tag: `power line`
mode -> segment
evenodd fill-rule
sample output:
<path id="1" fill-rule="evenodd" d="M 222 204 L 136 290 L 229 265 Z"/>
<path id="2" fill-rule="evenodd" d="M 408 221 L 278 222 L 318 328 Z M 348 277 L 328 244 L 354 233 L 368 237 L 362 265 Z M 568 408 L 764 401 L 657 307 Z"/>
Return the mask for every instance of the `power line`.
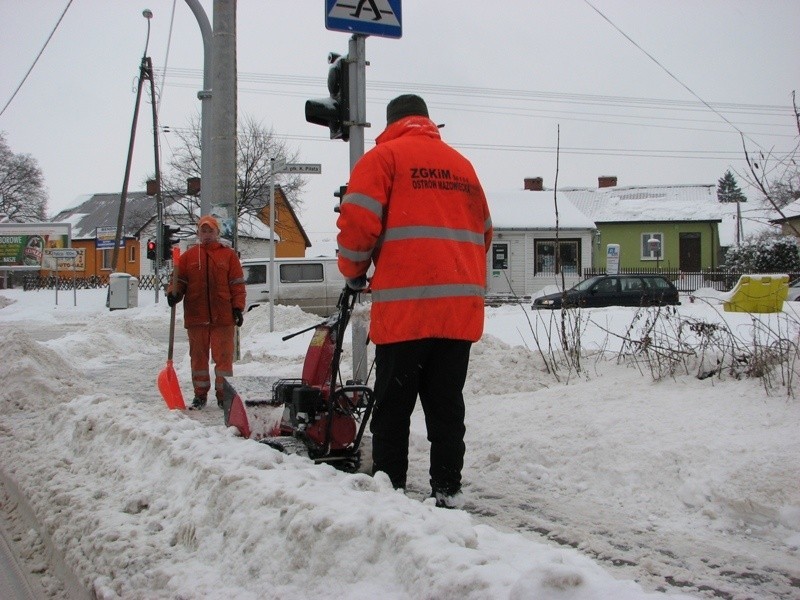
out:
<path id="1" fill-rule="evenodd" d="M 607 22 L 631 43 L 648 57 L 674 80 L 702 103 L 706 107 L 718 116 L 743 137 L 750 137 L 745 134 L 721 113 L 713 107 L 676 76 L 657 59 L 643 48 L 588 0 L 584 0 L 585 3 L 602 17 Z M 760 147 L 755 141 L 750 138 L 753 143 Z"/>
<path id="2" fill-rule="evenodd" d="M 20 83 L 15 90 L 0 112 L 0 117 L 3 114 L 18 93 L 30 74 L 49 43 L 50 40 L 59 26 L 71 4 L 72 4 L 73 0 L 69 0 L 65 8 L 47 39 Z"/>
<path id="3" fill-rule="evenodd" d="M 563 102 L 593 105 L 598 104 L 610 106 L 637 107 L 653 110 L 670 109 L 692 111 L 706 110 L 710 104 L 702 100 L 700 102 L 652 98 L 601 95 L 485 87 L 386 81 L 367 80 L 367 89 L 388 91 L 395 93 L 412 87 L 421 93 L 444 95 L 460 97 L 477 97 L 526 101 L 533 100 L 541 102 Z M 260 92 L 284 95 L 274 91 L 274 86 L 290 87 L 295 88 L 306 87 L 324 90 L 326 83 L 324 77 L 295 75 L 240 72 L 237 77 L 239 83 L 254 83 L 272 86 L 270 90 Z M 719 109 L 740 114 L 751 114 L 785 116 L 794 116 L 791 105 L 770 105 L 718 102 L 710 105 Z M 189 79 L 197 81 L 202 79 L 202 69 L 170 68 L 169 73 L 173 79 Z"/>

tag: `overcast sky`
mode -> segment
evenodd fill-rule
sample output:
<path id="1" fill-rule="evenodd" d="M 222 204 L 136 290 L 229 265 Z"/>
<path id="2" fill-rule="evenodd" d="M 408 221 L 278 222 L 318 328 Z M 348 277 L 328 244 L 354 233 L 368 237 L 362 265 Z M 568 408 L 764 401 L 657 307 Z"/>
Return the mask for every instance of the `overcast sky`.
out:
<path id="1" fill-rule="evenodd" d="M 800 87 L 800 2 L 793 0 L 512 0 L 491 3 L 484 0 L 403 0 L 401 39 L 367 37 L 367 150 L 385 125 L 385 104 L 399 93 L 418 92 L 427 100 L 433 120 L 446 124 L 442 136 L 472 160 L 487 191 L 519 189 L 525 177 L 542 176 L 547 187 L 554 184 L 557 163 L 555 150 L 560 126 L 559 186 L 596 186 L 598 175 L 617 175 L 620 185 L 716 183 L 727 168 L 744 171 L 740 129 L 751 147 L 787 152 L 798 137 L 791 111 L 791 92 Z M 142 10 L 153 10 L 148 52 L 159 75 L 166 64 L 159 117 L 161 125 L 184 128 L 200 106 L 195 94 L 202 86 L 203 47 L 198 23 L 184 0 L 74 0 L 25 84 L 0 117 L 0 128 L 13 152 L 32 154 L 42 168 L 50 195 L 49 214 L 74 205 L 79 195 L 121 191 L 136 93 L 136 79 L 148 29 Z M 237 10 L 237 42 L 239 116 L 253 116 L 299 151 L 301 162 L 322 163 L 323 175 L 309 175 L 301 218 L 313 240 L 335 230 L 333 190 L 347 181 L 350 164 L 347 143 L 329 140 L 327 129 L 304 122 L 304 100 L 326 96 L 327 54 L 332 50 L 346 55 L 349 34 L 325 30 L 325 0 L 239 0 Z M 0 109 L 7 105 L 70 0 L 0 0 L 0 63 Z M 130 190 L 140 190 L 154 169 L 149 105 L 142 104 Z M 177 140 L 172 133 L 161 135 L 163 165 Z M 702 104 L 692 92 L 714 107 L 729 122 Z M 201 0 L 212 21 L 212 0 Z M 650 58 L 620 33 L 614 25 L 654 58 Z"/>

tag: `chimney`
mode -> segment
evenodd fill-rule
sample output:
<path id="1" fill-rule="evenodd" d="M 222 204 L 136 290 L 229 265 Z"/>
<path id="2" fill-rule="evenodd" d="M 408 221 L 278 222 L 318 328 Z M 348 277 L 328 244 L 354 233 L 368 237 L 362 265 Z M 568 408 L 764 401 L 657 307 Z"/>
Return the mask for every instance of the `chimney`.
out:
<path id="1" fill-rule="evenodd" d="M 598 188 L 614 187 L 617 186 L 617 176 L 598 176 Z"/>
<path id="2" fill-rule="evenodd" d="M 533 191 L 543 191 L 543 177 L 537 177 L 533 178 L 524 178 L 524 190 Z"/>
<path id="3" fill-rule="evenodd" d="M 155 196 L 158 191 L 158 186 L 156 180 L 148 180 L 146 183 L 146 192 L 148 196 Z"/>
<path id="4" fill-rule="evenodd" d="M 201 179 L 198 177 L 191 177 L 187 179 L 187 195 L 194 196 L 198 196 L 201 191 Z"/>

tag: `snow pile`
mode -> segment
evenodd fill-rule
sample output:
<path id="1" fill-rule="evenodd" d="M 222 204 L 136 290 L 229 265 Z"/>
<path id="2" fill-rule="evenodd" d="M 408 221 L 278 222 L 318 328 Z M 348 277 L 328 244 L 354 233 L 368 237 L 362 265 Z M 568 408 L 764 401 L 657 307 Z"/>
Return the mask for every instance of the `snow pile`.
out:
<path id="1" fill-rule="evenodd" d="M 765 598 L 792 597 L 800 574 L 799 403 L 779 387 L 767 392 L 762 381 L 719 377 L 700 380 L 687 373 L 655 382 L 638 368 L 595 357 L 566 385 L 544 372 L 531 329 L 544 338 L 551 323 L 510 306 L 487 310 L 487 335 L 474 347 L 467 389 L 467 447 L 464 488 L 468 512 L 437 509 L 427 497 L 428 444 L 421 411 L 413 413 L 408 494 L 394 491 L 385 477 L 343 473 L 235 436 L 215 406 L 199 413 L 167 411 L 155 385 L 155 375 L 164 366 L 169 310 L 142 297 L 138 308 L 108 312 L 96 292 L 83 291 L 77 307 L 52 306 L 52 292 L 2 292 L 17 301 L 0 309 L 3 342 L 0 471 L 21 490 L 42 534 L 19 542 L 32 554 L 40 538 L 56 547 L 84 586 L 101 599 L 214 598 L 318 598 L 633 599 L 682 596 L 679 592 Z M 275 331 L 270 333 L 268 309 L 247 312 L 241 334 L 242 360 L 235 364 L 236 375 L 298 376 L 312 331 L 284 341 L 280 338 L 321 321 L 294 308 L 275 307 Z M 585 312 L 585 346 L 610 350 L 609 332 L 625 332 L 634 314 L 627 308 Z M 750 315 L 721 315 L 706 304 L 680 307 L 694 319 L 730 318 L 729 329 L 747 333 Z M 176 369 L 185 394 L 191 389 L 185 332 L 177 330 Z M 51 582 L 51 597 L 69 597 Z"/>

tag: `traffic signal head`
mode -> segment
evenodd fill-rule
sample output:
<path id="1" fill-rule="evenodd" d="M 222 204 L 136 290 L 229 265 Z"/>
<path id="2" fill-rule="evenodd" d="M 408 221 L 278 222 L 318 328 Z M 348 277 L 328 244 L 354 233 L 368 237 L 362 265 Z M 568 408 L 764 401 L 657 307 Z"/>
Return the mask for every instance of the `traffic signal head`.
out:
<path id="1" fill-rule="evenodd" d="M 349 66 L 346 58 L 334 53 L 329 53 L 328 60 L 330 64 L 327 85 L 329 93 L 329 98 L 320 98 L 307 100 L 305 106 L 305 114 L 307 122 L 329 127 L 331 139 L 349 140 L 350 115 L 349 106 Z"/>
<path id="2" fill-rule="evenodd" d="M 173 237 L 180 231 L 180 227 L 172 227 L 166 224 L 162 225 L 162 260 L 165 261 L 170 260 L 172 256 L 172 246 L 180 241 L 177 237 Z"/>
<path id="3" fill-rule="evenodd" d="M 340 206 L 345 194 L 347 190 L 347 185 L 341 185 L 338 190 L 333 193 L 334 197 L 338 198 L 339 202 L 334 208 L 334 212 L 339 213 L 340 211 Z"/>
<path id="4" fill-rule="evenodd" d="M 147 258 L 150 260 L 156 260 L 157 256 L 157 246 L 156 241 L 152 239 L 148 239 L 146 247 L 147 251 Z"/>

